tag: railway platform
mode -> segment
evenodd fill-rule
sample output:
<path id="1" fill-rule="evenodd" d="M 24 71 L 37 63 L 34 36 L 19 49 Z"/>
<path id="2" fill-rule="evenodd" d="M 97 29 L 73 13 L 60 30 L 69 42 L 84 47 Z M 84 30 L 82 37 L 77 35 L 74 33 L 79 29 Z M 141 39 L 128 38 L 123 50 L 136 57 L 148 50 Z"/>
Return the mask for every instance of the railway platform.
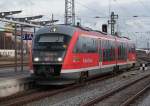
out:
<path id="1" fill-rule="evenodd" d="M 14 69 L 12 68 L 6 68 L 8 69 L 4 68 L 6 69 L 0 69 L 0 98 L 12 95 L 13 94 L 26 90 L 30 88 L 33 82 L 33 79 L 29 76 L 31 75 L 29 71 L 28 72 L 27 68 L 22 71 L 21 72 L 18 68 L 18 71 L 14 71 Z"/>

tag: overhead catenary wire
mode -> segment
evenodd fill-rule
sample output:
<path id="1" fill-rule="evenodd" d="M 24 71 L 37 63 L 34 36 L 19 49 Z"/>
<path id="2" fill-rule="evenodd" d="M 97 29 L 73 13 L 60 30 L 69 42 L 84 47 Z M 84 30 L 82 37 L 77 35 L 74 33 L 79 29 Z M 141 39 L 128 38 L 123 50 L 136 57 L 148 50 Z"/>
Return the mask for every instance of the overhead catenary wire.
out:
<path id="1" fill-rule="evenodd" d="M 91 8 L 84 4 L 80 2 L 76 1 L 76 3 L 85 8 L 86 8 L 92 12 L 95 12 L 99 14 L 103 14 L 103 15 L 105 14 L 95 9 Z"/>
<path id="2" fill-rule="evenodd" d="M 150 16 L 148 15 L 139 15 L 131 14 L 131 13 L 131 12 L 126 9 L 128 8 L 123 7 L 118 5 L 119 4 L 117 0 L 115 0 L 114 3 L 116 3 L 121 10 L 122 10 L 122 12 L 126 13 L 124 14 L 129 14 L 131 15 L 127 16 L 120 17 L 122 16 L 119 17 L 122 18 L 126 18 L 124 19 L 129 18 L 134 18 L 132 17 L 139 18 L 149 18 Z M 147 8 L 147 11 L 148 9 L 144 4 L 141 0 L 140 0 L 138 0 L 142 6 L 146 9 Z M 148 12 L 149 12 L 150 11 L 148 11 Z"/>
<path id="3" fill-rule="evenodd" d="M 143 8 L 144 9 L 149 13 L 150 9 L 148 8 L 147 7 L 141 0 L 137 0 L 141 5 Z"/>
<path id="4" fill-rule="evenodd" d="M 136 18 L 145 18 L 143 17 L 147 18 L 150 17 L 150 16 L 136 16 L 135 14 L 135 16 L 128 11 L 125 7 L 122 7 L 119 5 L 118 6 L 121 10 L 123 12 L 126 14 L 131 14 L 129 15 L 133 17 L 126 16 L 124 17 L 125 16 L 121 17 L 121 16 L 118 18 L 123 19 L 125 20 L 123 21 L 127 20 L 127 18 L 131 19 Z M 119 4 L 118 1 L 117 0 L 113 1 L 117 4 Z M 132 22 L 135 24 L 140 24 L 135 21 Z"/>

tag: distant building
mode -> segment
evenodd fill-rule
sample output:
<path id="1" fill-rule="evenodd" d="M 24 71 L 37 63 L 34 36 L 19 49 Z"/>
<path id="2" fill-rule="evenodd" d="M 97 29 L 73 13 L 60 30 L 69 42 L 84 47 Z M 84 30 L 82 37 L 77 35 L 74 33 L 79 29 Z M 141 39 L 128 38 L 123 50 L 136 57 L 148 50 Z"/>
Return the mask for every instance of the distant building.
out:
<path id="1" fill-rule="evenodd" d="M 14 33 L 14 28 L 10 26 L 5 26 L 5 28 L 0 28 L 1 29 L 0 32 L 0 56 L 4 55 L 8 54 L 6 55 L 10 55 L 13 56 L 14 55 L 15 45 L 15 37 L 13 33 Z M 17 49 L 19 53 L 21 49 L 21 33 L 18 29 L 17 34 Z M 31 40 L 29 41 L 24 40 L 23 43 L 23 49 L 27 52 L 28 52 L 30 47 L 31 47 L 32 42 Z M 26 30 L 24 30 L 23 32 L 23 36 L 25 34 L 32 34 L 33 32 Z"/>

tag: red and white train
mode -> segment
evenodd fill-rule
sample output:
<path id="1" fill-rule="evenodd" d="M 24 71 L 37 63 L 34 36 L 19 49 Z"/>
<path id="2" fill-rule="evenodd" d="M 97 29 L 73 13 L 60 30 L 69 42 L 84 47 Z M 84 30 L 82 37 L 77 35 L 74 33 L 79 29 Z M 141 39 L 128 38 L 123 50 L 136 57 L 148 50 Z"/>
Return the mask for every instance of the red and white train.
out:
<path id="1" fill-rule="evenodd" d="M 46 27 L 39 29 L 36 33 L 33 39 L 32 56 L 32 62 L 34 73 L 34 75 L 37 79 L 40 84 L 55 84 L 63 84 L 64 81 L 75 81 L 79 79 L 83 79 L 91 77 L 97 75 L 110 72 L 117 71 L 123 68 L 128 68 L 134 66 L 136 61 L 135 44 L 130 40 L 126 38 L 122 37 L 108 35 L 99 31 L 95 31 L 86 29 L 80 27 L 76 27 L 67 25 L 53 25 L 55 26 Z"/>

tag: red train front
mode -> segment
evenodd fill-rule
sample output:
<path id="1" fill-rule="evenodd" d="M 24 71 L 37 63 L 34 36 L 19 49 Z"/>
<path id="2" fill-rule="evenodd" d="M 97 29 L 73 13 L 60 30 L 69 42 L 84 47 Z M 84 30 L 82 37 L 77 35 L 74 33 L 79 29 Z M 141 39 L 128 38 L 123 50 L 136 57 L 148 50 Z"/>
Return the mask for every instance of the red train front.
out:
<path id="1" fill-rule="evenodd" d="M 64 25 L 56 25 L 54 26 L 46 27 L 42 28 L 38 31 L 36 33 L 33 40 L 32 55 L 32 62 L 33 66 L 34 74 L 40 84 L 63 84 L 63 81 L 73 81 L 82 80 L 93 76 L 118 70 L 122 68 L 126 68 L 130 67 L 134 65 L 136 60 L 135 51 L 135 45 L 128 39 L 114 36 L 110 36 L 98 31 L 94 31 L 86 29 L 80 27 L 76 27 Z"/>

